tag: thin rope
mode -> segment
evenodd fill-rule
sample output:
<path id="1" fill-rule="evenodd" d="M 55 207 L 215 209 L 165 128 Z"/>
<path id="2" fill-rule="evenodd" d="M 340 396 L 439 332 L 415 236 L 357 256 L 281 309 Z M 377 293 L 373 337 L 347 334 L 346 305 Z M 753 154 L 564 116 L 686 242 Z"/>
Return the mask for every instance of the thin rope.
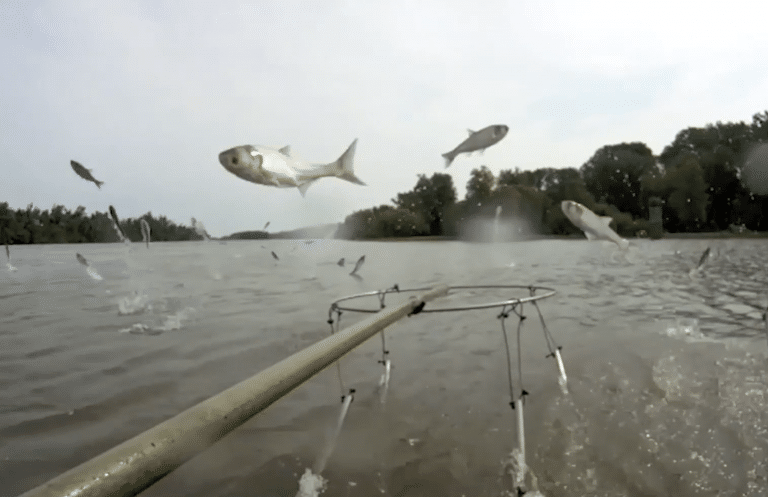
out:
<path id="1" fill-rule="evenodd" d="M 547 345 L 549 352 L 549 356 L 553 356 L 556 350 L 561 350 L 562 347 L 557 344 L 554 338 L 548 328 L 546 324 L 537 302 L 533 301 L 532 303 L 536 309 L 543 329 L 544 335 Z"/>
<path id="2" fill-rule="evenodd" d="M 518 366 L 518 371 L 519 387 L 521 391 L 520 397 L 523 398 L 527 393 L 523 386 L 522 361 L 521 333 L 523 322 L 527 317 L 522 314 L 523 310 L 523 305 L 521 302 L 520 307 L 520 312 L 515 311 L 515 313 L 519 318 L 517 329 L 517 344 Z"/>
<path id="3" fill-rule="evenodd" d="M 331 335 L 338 331 L 340 324 L 340 320 L 342 312 L 335 303 L 331 305 L 329 311 L 329 315 L 328 322 L 330 326 L 331 330 Z M 335 361 L 337 373 L 337 377 L 339 384 L 341 395 L 341 399 L 343 403 L 345 397 L 345 393 L 346 389 L 343 381 L 340 363 L 340 360 Z M 336 327 L 334 330 L 334 320 L 332 315 L 335 310 L 336 314 Z"/>
<path id="4" fill-rule="evenodd" d="M 514 408 L 514 392 L 512 374 L 511 356 L 509 348 L 509 343 L 505 326 L 505 321 L 508 316 L 507 306 L 505 305 L 498 317 L 500 319 L 503 336 L 505 344 L 505 350 L 507 362 L 508 383 L 510 396 L 510 406 Z M 511 306 L 511 311 L 514 311 L 515 304 Z"/>

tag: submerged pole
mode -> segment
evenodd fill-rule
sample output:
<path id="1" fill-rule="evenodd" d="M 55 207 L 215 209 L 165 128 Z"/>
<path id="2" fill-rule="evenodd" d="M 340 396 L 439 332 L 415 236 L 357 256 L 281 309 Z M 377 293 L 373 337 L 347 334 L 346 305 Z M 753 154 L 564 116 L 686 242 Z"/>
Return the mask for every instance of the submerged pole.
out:
<path id="1" fill-rule="evenodd" d="M 390 307 L 300 351 L 259 373 L 196 405 L 36 488 L 25 493 L 20 497 L 76 497 L 134 496 L 139 493 L 291 391 L 391 324 L 419 309 L 424 303 L 448 293 L 448 286 L 439 286 L 396 306 Z"/>

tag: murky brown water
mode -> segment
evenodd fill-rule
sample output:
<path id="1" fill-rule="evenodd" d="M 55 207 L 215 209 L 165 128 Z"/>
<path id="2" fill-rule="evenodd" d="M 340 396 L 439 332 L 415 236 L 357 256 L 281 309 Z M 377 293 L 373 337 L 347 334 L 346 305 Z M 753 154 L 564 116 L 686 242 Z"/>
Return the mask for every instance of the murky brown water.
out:
<path id="1" fill-rule="evenodd" d="M 546 324 L 560 345 L 569 379 L 569 394 L 561 393 L 534 308 L 525 305 L 522 339 L 527 462 L 546 496 L 763 496 L 768 491 L 768 365 L 760 311 L 768 296 L 767 243 L 761 240 L 637 240 L 626 256 L 609 243 L 554 240 L 500 244 L 445 242 L 347 242 L 327 240 L 308 244 L 298 241 L 184 243 L 123 246 L 118 244 L 11 247 L 16 272 L 0 272 L 0 496 L 18 495 L 280 360 L 329 334 L 328 305 L 339 297 L 393 286 L 536 284 L 556 288 L 557 295 L 540 303 Z M 419 314 L 394 325 L 386 334 L 393 368 L 385 405 L 379 404 L 380 342 L 376 337 L 341 360 L 344 383 L 358 391 L 323 475 L 329 481 L 325 496 L 495 496 L 514 489 L 504 465 L 516 443 L 515 412 L 511 410 L 503 341 L 497 309 L 444 314 Z M 301 474 L 315 462 L 337 420 L 340 390 L 335 369 L 330 368 L 143 493 L 148 496 L 295 496 Z M 453 293 L 434 304 L 453 305 L 502 299 L 510 294 L 478 291 Z M 341 256 L 352 262 L 365 253 L 366 261 L 357 280 L 335 263 Z M 79 251 L 104 280 L 93 280 L 74 257 Z M 690 273 L 707 245 L 713 256 L 700 272 Z M 342 327 L 364 317 L 344 312 Z M 506 321 L 514 345 L 517 317 Z"/>

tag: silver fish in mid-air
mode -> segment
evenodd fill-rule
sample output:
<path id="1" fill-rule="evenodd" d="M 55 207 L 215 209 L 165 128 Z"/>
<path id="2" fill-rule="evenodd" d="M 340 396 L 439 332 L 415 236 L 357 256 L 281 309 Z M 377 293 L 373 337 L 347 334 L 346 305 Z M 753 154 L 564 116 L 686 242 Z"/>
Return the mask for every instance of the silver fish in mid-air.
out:
<path id="1" fill-rule="evenodd" d="M 356 263 L 354 268 L 351 273 L 348 274 L 355 276 L 357 272 L 362 266 L 365 261 L 365 255 L 364 255 L 360 257 Z"/>
<path id="2" fill-rule="evenodd" d="M 284 188 L 297 187 L 303 197 L 310 185 L 319 178 L 326 177 L 336 177 L 360 185 L 366 184 L 354 175 L 353 160 L 357 139 L 355 139 L 346 151 L 334 162 L 327 164 L 308 164 L 294 159 L 291 155 L 290 147 L 286 146 L 278 150 L 262 146 L 242 145 L 219 153 L 219 161 L 226 170 L 243 179 L 253 183 Z"/>
<path id="3" fill-rule="evenodd" d="M 509 127 L 505 125 L 493 125 L 476 132 L 472 130 L 468 130 L 470 136 L 451 151 L 442 155 L 446 161 L 445 167 L 448 168 L 456 157 L 462 153 L 470 153 L 476 151 L 483 151 L 487 148 L 497 143 L 506 136 Z"/>
<path id="4" fill-rule="evenodd" d="M 271 254 L 275 260 L 279 260 L 279 258 L 275 253 L 274 251 L 271 251 Z"/>
<path id="5" fill-rule="evenodd" d="M 88 181 L 93 182 L 100 190 L 100 186 L 105 182 L 96 180 L 91 174 L 91 170 L 86 168 L 78 162 L 71 160 L 70 162 L 71 166 L 77 175 Z"/>
<path id="6" fill-rule="evenodd" d="M 79 261 L 81 265 L 85 266 L 87 274 L 93 279 L 99 281 L 103 279 L 101 275 L 92 267 L 90 265 L 84 257 L 80 253 L 76 253 L 76 257 L 78 261 Z"/>
<path id="7" fill-rule="evenodd" d="M 710 247 L 707 247 L 705 251 L 702 254 L 699 260 L 699 262 L 696 269 L 701 269 L 708 260 L 710 256 L 711 252 L 710 251 Z"/>
<path id="8" fill-rule="evenodd" d="M 142 236 L 147 248 L 149 248 L 150 236 L 150 227 L 148 223 L 145 218 L 140 220 L 140 224 Z"/>
<path id="9" fill-rule="evenodd" d="M 267 228 L 270 224 L 269 220 L 264 226 L 263 230 L 266 230 Z"/>
<path id="10" fill-rule="evenodd" d="M 13 272 L 18 269 L 12 265 L 8 243 L 7 235 L 4 228 L 0 227 L 0 238 L 4 244 L 7 258 L 6 266 L 9 271 Z"/>
<path id="11" fill-rule="evenodd" d="M 561 208 L 565 216 L 578 228 L 583 231 L 588 240 L 606 240 L 616 243 L 622 250 L 626 250 L 629 246 L 629 242 L 614 232 L 609 225 L 613 218 L 605 216 L 600 217 L 580 203 L 569 200 L 565 200 L 561 202 Z"/>
<path id="12" fill-rule="evenodd" d="M 111 204 L 109 207 L 109 212 L 113 223 L 113 227 L 115 230 L 119 238 L 123 243 L 130 244 L 130 240 L 126 237 L 120 226 L 119 219 L 117 215 L 116 211 Z"/>

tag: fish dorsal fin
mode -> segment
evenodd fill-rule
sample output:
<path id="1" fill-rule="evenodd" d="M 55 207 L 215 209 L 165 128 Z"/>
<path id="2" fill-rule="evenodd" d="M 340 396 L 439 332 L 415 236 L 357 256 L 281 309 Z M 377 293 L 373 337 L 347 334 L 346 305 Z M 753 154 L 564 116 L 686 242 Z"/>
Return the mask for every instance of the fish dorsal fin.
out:
<path id="1" fill-rule="evenodd" d="M 606 216 L 601 216 L 599 219 L 607 226 L 613 221 L 612 217 Z"/>
<path id="2" fill-rule="evenodd" d="M 472 135 L 476 132 L 472 130 L 470 130 L 472 129 L 467 129 L 469 135 Z"/>
<path id="3" fill-rule="evenodd" d="M 287 145 L 279 149 L 279 152 L 288 157 L 290 157 L 291 150 L 290 149 L 290 145 Z"/>

